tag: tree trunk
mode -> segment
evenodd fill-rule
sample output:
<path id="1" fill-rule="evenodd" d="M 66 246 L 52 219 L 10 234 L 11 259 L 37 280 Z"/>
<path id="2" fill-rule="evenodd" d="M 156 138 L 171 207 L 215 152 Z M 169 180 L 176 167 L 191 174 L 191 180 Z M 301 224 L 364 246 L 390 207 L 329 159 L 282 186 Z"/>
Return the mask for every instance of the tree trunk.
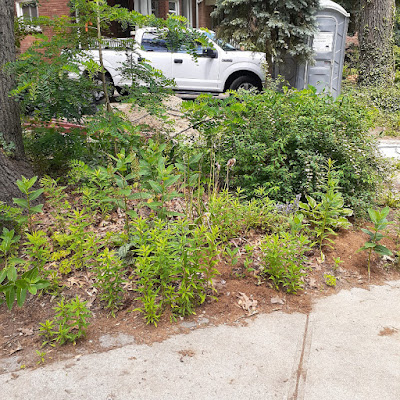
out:
<path id="1" fill-rule="evenodd" d="M 360 44 L 360 54 L 359 83 L 365 85 L 384 85 L 393 83 L 394 79 L 393 29 L 395 5 L 395 0 L 362 0 L 361 3 L 359 36 Z"/>
<path id="2" fill-rule="evenodd" d="M 9 97 L 9 93 L 13 86 L 13 77 L 3 71 L 3 66 L 7 63 L 15 60 L 14 18 L 14 0 L 0 0 L 0 109 L 0 200 L 12 205 L 12 197 L 18 197 L 21 195 L 14 182 L 23 174 L 27 177 L 32 176 L 32 172 L 24 159 L 24 150 L 22 136 L 19 107 L 15 100 Z"/>

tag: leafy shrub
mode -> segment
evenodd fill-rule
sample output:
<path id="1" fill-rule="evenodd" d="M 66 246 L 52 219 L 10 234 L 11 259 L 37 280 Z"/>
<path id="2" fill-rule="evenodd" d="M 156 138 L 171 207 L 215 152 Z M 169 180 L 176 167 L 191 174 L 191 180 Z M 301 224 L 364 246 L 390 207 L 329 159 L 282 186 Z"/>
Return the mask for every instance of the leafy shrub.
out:
<path id="1" fill-rule="evenodd" d="M 261 275 L 268 277 L 272 281 L 275 288 L 278 289 L 282 287 L 286 289 L 288 293 L 295 293 L 303 287 L 302 277 L 306 275 L 305 268 L 305 263 L 307 259 L 304 254 L 309 248 L 310 242 L 307 237 L 302 234 L 293 234 L 284 232 L 280 234 L 273 234 L 267 237 L 262 241 L 260 246 L 263 253 L 262 261 L 263 267 Z"/>
<path id="2" fill-rule="evenodd" d="M 235 156 L 236 162 L 230 174 L 231 184 L 242 187 L 247 195 L 252 196 L 260 185 L 265 188 L 270 198 L 285 202 L 294 198 L 298 193 L 309 194 L 320 191 L 326 174 L 327 159 L 333 159 L 340 174 L 340 184 L 345 202 L 353 206 L 361 207 L 372 200 L 373 195 L 384 174 L 382 161 L 377 150 L 376 140 L 367 133 L 369 118 L 368 113 L 349 96 L 344 97 L 336 101 L 326 95 L 318 95 L 312 89 L 300 91 L 287 91 L 279 93 L 268 90 L 261 94 L 238 93 L 224 100 L 201 97 L 195 102 L 187 106 L 189 115 L 193 123 L 197 123 L 203 137 L 198 142 L 220 165 L 223 170 L 228 160 Z M 221 176 L 227 175 L 222 170 Z"/>
<path id="3" fill-rule="evenodd" d="M 157 324 L 165 308 L 169 308 L 172 312 L 172 316 L 179 315 L 183 316 L 193 314 L 195 305 L 203 303 L 209 294 L 209 287 L 211 280 L 217 273 L 215 266 L 220 252 L 217 247 L 218 230 L 214 228 L 209 231 L 203 226 L 195 227 L 186 220 L 179 220 L 169 223 L 162 220 L 155 220 L 152 224 L 141 217 L 134 221 L 135 230 L 129 245 L 122 248 L 120 253 L 126 256 L 129 249 L 134 252 L 134 271 L 137 278 L 136 290 L 139 294 L 138 300 L 143 304 L 138 310 L 144 313 L 147 323 Z"/>
<path id="4" fill-rule="evenodd" d="M 267 197 L 258 198 L 254 198 L 248 201 L 241 196 L 239 188 L 236 194 L 232 194 L 225 190 L 220 193 L 216 193 L 211 196 L 206 207 L 208 212 L 204 215 L 208 218 L 211 225 L 218 227 L 221 240 L 226 241 L 231 238 L 236 236 L 243 232 L 247 231 L 251 228 L 259 228 L 263 230 L 270 229 L 276 224 L 279 219 L 278 211 L 275 203 Z"/>
<path id="5" fill-rule="evenodd" d="M 334 241 L 330 238 L 337 235 L 334 229 L 343 228 L 349 228 L 351 225 L 346 217 L 352 215 L 352 210 L 344 207 L 344 201 L 338 185 L 338 180 L 335 176 L 332 162 L 329 158 L 328 163 L 327 183 L 324 192 L 320 196 L 322 201 L 318 202 L 310 196 L 306 195 L 307 203 L 300 202 L 299 205 L 302 213 L 304 213 L 313 228 L 313 232 L 318 240 L 321 257 L 323 257 L 322 246 L 325 245 L 332 248 Z"/>
<path id="6" fill-rule="evenodd" d="M 398 82 L 396 84 L 388 86 L 371 86 L 363 87 L 351 85 L 343 85 L 344 93 L 351 95 L 356 103 L 367 110 L 372 120 L 375 127 L 385 128 L 385 135 L 389 135 L 397 136 L 400 129 L 400 86 Z"/>
<path id="7" fill-rule="evenodd" d="M 88 301 L 81 301 L 78 296 L 75 297 L 77 298 L 65 301 L 64 297 L 53 309 L 57 313 L 54 320 L 46 320 L 45 323 L 40 323 L 39 334 L 45 338 L 44 344 L 54 341 L 58 342 L 61 345 L 67 342 L 71 342 L 75 344 L 78 339 L 86 335 L 86 332 L 89 325 L 88 320 L 92 314 L 86 305 Z"/>
<path id="8" fill-rule="evenodd" d="M 67 168 L 70 161 L 77 159 L 85 159 L 89 156 L 86 147 L 86 138 L 81 129 L 73 129 L 66 131 L 60 127 L 42 126 L 36 125 L 25 131 L 24 136 L 24 144 L 28 156 L 33 162 L 36 170 L 42 174 L 48 174 L 54 176 L 63 174 Z"/>
<path id="9" fill-rule="evenodd" d="M 124 268 L 120 259 L 116 256 L 115 252 L 105 248 L 101 253 L 96 256 L 97 264 L 95 267 L 96 279 L 95 286 L 100 289 L 100 296 L 101 300 L 107 302 L 105 307 L 109 309 L 112 316 L 115 316 L 115 311 L 121 306 L 123 298 L 123 289 L 122 284 L 124 281 Z"/>

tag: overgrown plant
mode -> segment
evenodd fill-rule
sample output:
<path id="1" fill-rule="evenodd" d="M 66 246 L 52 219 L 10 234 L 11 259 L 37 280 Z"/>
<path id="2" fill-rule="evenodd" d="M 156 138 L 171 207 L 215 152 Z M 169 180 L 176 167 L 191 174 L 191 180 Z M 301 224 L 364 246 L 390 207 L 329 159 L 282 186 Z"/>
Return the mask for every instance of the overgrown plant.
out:
<path id="1" fill-rule="evenodd" d="M 389 256 L 393 254 L 388 248 L 383 245 L 378 243 L 382 239 L 384 238 L 384 234 L 381 231 L 385 229 L 390 223 L 386 218 L 390 211 L 389 207 L 385 207 L 380 211 L 369 208 L 368 213 L 372 222 L 374 225 L 372 230 L 362 228 L 362 231 L 368 235 L 369 239 L 358 251 L 366 250 L 368 253 L 368 278 L 370 281 L 370 266 L 372 251 L 382 256 Z"/>
<path id="2" fill-rule="evenodd" d="M 376 138 L 367 133 L 371 123 L 368 112 L 349 96 L 335 100 L 326 95 L 318 94 L 312 89 L 300 91 L 287 90 L 282 93 L 267 89 L 260 94 L 234 93 L 224 100 L 201 96 L 195 101 L 184 105 L 188 111 L 188 115 L 200 134 L 193 146 L 202 149 L 206 157 L 204 165 L 210 165 L 210 175 L 213 176 L 212 169 L 217 162 L 221 169 L 219 173 L 220 179 L 226 175 L 227 161 L 234 157 L 236 162 L 230 174 L 230 187 L 241 187 L 247 196 L 254 196 L 257 188 L 263 186 L 271 199 L 283 202 L 291 201 L 298 193 L 311 195 L 321 191 L 326 175 L 327 160 L 331 158 L 340 174 L 340 184 L 345 202 L 359 213 L 373 202 L 374 194 L 387 173 L 387 163 L 378 155 Z"/>
<path id="3" fill-rule="evenodd" d="M 77 295 L 76 298 L 69 300 L 61 299 L 53 309 L 56 313 L 55 320 L 46 320 L 45 323 L 40 323 L 39 334 L 45 337 L 44 344 L 56 342 L 62 345 L 67 342 L 70 342 L 75 344 L 78 339 L 86 335 L 89 324 L 88 320 L 92 315 L 91 311 L 86 307 L 87 301 L 81 301 Z"/>
<path id="4" fill-rule="evenodd" d="M 87 231 L 87 227 L 93 222 L 92 216 L 83 209 L 81 211 L 77 210 L 72 210 L 71 216 L 67 219 L 65 232 L 54 232 L 52 236 L 54 250 L 52 254 L 52 261 L 58 262 L 59 271 L 65 275 L 72 271 L 83 268 L 88 268 L 95 263 L 95 255 L 102 246 L 99 238 L 93 232 Z"/>
<path id="5" fill-rule="evenodd" d="M 0 292 L 5 297 L 0 297 L 0 305 L 5 301 L 10 311 L 16 299 L 18 307 L 22 307 L 26 299 L 28 292 L 34 295 L 40 290 L 49 286 L 49 282 L 41 278 L 37 265 L 21 274 L 17 266 L 23 264 L 25 261 L 17 257 L 16 251 L 16 247 L 19 242 L 20 236 L 16 235 L 14 231 L 3 227 L 3 232 L 0 236 L 0 259 L 3 263 L 3 267 L 0 271 Z"/>
<path id="6" fill-rule="evenodd" d="M 310 242 L 308 238 L 302 234 L 295 234 L 284 232 L 280 234 L 273 234 L 268 236 L 261 242 L 260 247 L 263 254 L 262 259 L 262 263 L 263 267 L 261 271 L 261 275 L 271 280 L 275 289 L 282 287 L 289 293 L 296 293 L 303 288 L 303 278 L 306 274 L 306 268 L 305 263 L 307 259 L 305 253 L 310 250 Z"/>
<path id="7" fill-rule="evenodd" d="M 110 310 L 111 315 L 115 317 L 115 312 L 118 310 L 122 303 L 124 290 L 122 285 L 124 281 L 124 271 L 125 269 L 120 258 L 116 254 L 115 252 L 105 248 L 101 253 L 96 256 L 97 264 L 95 268 L 96 280 L 95 286 L 100 289 L 100 299 L 106 302 L 105 307 Z"/>
<path id="8" fill-rule="evenodd" d="M 159 219 L 166 219 L 167 217 L 181 215 L 181 214 L 168 210 L 166 206 L 167 202 L 182 195 L 172 188 L 181 178 L 180 174 L 177 174 L 177 168 L 171 164 L 167 165 L 167 158 L 163 155 L 166 145 L 158 143 L 150 139 L 147 148 L 143 150 L 141 154 L 142 158 L 139 163 L 140 167 L 139 172 L 142 178 L 142 187 L 146 190 L 148 201 L 146 205 L 154 211 Z"/>
<path id="9" fill-rule="evenodd" d="M 142 305 L 137 309 L 144 314 L 147 323 L 157 324 L 164 310 L 168 307 L 172 312 L 172 317 L 189 315 L 195 313 L 194 307 L 198 304 L 202 304 L 211 293 L 211 280 L 217 273 L 215 268 L 220 251 L 218 247 L 218 231 L 216 227 L 209 231 L 205 226 L 194 227 L 188 220 L 178 220 L 170 223 L 157 219 L 150 223 L 140 218 L 134 221 L 134 230 L 129 248 L 136 256 L 134 260 L 134 267 L 137 278 L 137 285 L 136 290 L 139 295 L 138 299 Z"/>
<path id="10" fill-rule="evenodd" d="M 21 192 L 25 195 L 25 199 L 19 198 L 14 198 L 13 201 L 27 214 L 25 220 L 29 231 L 33 232 L 33 218 L 34 214 L 41 213 L 44 204 L 33 205 L 33 202 L 42 194 L 44 190 L 43 188 L 32 190 L 32 188 L 36 182 L 38 177 L 36 175 L 30 179 L 26 179 L 23 175 L 21 180 L 17 180 L 16 184 Z"/>
<path id="11" fill-rule="evenodd" d="M 304 213 L 311 225 L 318 242 L 321 258 L 324 258 L 322 250 L 323 244 L 331 247 L 334 242 L 330 237 L 338 235 L 335 229 L 342 228 L 349 228 L 351 224 L 346 217 L 352 215 L 352 210 L 344 207 L 344 200 L 339 187 L 339 179 L 335 176 L 335 172 L 333 168 L 333 163 L 331 159 L 328 159 L 327 179 L 324 192 L 320 194 L 320 202 L 306 194 L 307 203 L 300 202 L 299 205 L 302 213 Z"/>

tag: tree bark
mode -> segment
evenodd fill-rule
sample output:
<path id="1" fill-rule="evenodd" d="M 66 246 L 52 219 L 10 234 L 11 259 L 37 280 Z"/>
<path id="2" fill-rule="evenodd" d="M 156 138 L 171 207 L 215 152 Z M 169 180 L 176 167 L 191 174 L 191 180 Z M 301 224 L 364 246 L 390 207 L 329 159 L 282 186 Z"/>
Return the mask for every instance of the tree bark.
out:
<path id="1" fill-rule="evenodd" d="M 8 95 L 13 86 L 13 77 L 6 73 L 3 69 L 4 65 L 15 60 L 14 15 L 14 0 L 1 0 L 0 4 L 0 110 L 0 200 L 12 205 L 12 198 L 22 196 L 14 182 L 23 175 L 27 177 L 32 176 L 32 172 L 25 160 L 19 107 L 16 101 Z"/>
<path id="2" fill-rule="evenodd" d="M 359 83 L 365 85 L 384 85 L 393 83 L 394 79 L 393 29 L 395 5 L 395 0 L 362 0 L 361 3 L 359 36 L 360 44 L 360 54 Z"/>

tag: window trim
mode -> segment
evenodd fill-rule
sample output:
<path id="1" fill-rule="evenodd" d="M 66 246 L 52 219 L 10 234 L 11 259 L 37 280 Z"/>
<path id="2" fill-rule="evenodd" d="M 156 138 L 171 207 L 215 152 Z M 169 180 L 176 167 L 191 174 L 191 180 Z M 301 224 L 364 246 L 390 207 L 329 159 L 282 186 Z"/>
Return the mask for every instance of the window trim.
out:
<path id="1" fill-rule="evenodd" d="M 26 4 L 31 4 L 35 5 L 37 17 L 39 17 L 39 5 L 37 1 L 35 0 L 16 0 L 15 5 L 17 17 L 23 19 L 27 30 L 36 31 L 40 32 L 41 30 L 40 26 L 33 26 L 28 23 L 32 21 L 31 17 L 31 15 L 29 20 L 24 17 L 23 10 L 23 6 Z"/>
<path id="2" fill-rule="evenodd" d="M 168 15 L 174 15 L 179 16 L 180 14 L 180 5 L 179 0 L 169 0 L 168 3 Z M 170 10 L 169 3 L 174 3 L 175 5 L 175 10 L 173 11 Z"/>

